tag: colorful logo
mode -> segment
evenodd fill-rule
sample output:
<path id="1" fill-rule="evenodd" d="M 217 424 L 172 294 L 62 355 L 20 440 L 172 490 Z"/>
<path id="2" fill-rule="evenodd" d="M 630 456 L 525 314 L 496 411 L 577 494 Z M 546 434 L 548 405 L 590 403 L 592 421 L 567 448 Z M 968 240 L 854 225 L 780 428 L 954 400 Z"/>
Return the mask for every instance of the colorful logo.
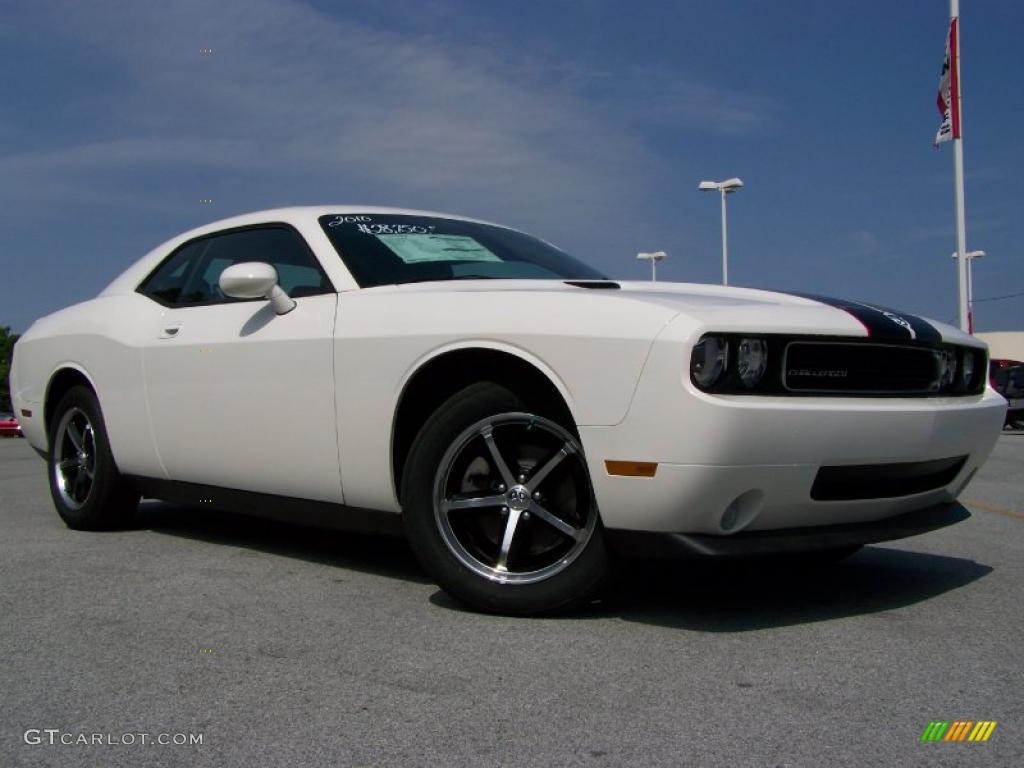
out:
<path id="1" fill-rule="evenodd" d="M 925 729 L 919 741 L 926 742 L 949 741 L 960 742 L 964 741 L 981 742 L 988 740 L 997 724 L 997 721 L 931 721 Z"/>

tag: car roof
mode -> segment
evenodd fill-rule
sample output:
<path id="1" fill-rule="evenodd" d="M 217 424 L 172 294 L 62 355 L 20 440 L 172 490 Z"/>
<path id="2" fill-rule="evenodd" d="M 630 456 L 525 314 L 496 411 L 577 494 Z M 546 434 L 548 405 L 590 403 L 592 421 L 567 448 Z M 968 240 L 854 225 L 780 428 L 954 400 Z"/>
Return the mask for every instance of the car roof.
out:
<path id="1" fill-rule="evenodd" d="M 176 238 L 189 238 L 213 231 L 273 221 L 288 221 L 298 218 L 318 218 L 325 215 L 374 214 L 408 215 L 443 218 L 495 226 L 505 226 L 493 222 L 444 212 L 396 207 L 344 204 L 334 205 L 294 206 L 260 210 L 214 221 L 183 233 Z"/>
<path id="2" fill-rule="evenodd" d="M 410 215 L 443 218 L 500 227 L 508 229 L 505 225 L 448 213 L 416 209 L 366 205 L 339 204 L 335 205 L 295 206 L 261 210 L 217 220 L 181 233 L 155 247 L 116 277 L 99 295 L 133 291 L 138 284 L 170 250 L 191 239 L 229 229 L 279 222 L 293 225 L 300 229 L 324 215 L 373 214 Z"/>

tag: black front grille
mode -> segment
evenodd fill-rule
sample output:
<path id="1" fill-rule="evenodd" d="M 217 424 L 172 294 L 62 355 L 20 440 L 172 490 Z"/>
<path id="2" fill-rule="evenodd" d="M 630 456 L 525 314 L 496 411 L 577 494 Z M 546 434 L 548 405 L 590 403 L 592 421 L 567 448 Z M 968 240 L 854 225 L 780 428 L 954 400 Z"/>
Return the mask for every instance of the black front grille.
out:
<path id="1" fill-rule="evenodd" d="M 911 340 L 896 342 L 836 336 L 800 336 L 707 332 L 702 335 L 691 353 L 690 372 L 693 385 L 709 394 L 815 397 L 955 397 L 980 395 L 985 389 L 988 370 L 985 349 L 971 346 Z M 755 346 L 750 341 L 758 342 L 767 352 L 767 362 L 759 379 L 743 378 L 744 358 Z M 711 383 L 697 375 L 713 347 L 721 370 Z"/>
<path id="2" fill-rule="evenodd" d="M 826 466 L 819 469 L 811 490 L 811 499 L 819 501 L 845 501 L 900 497 L 942 488 L 952 482 L 965 464 L 967 456 L 960 456 L 930 461 L 848 466 Z"/>
<path id="3" fill-rule="evenodd" d="M 796 341 L 787 345 L 783 365 L 783 384 L 787 390 L 800 393 L 857 394 L 926 394 L 938 390 L 938 364 L 935 352 L 929 348 L 863 343 Z"/>

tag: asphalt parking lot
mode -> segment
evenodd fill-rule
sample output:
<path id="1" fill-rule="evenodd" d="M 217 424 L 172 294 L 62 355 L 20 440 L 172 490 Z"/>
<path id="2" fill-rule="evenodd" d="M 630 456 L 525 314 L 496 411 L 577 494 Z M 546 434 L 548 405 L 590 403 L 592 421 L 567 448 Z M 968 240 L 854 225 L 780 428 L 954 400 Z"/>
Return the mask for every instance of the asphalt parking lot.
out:
<path id="1" fill-rule="evenodd" d="M 974 517 L 958 526 L 905 541 L 867 548 L 838 566 L 811 572 L 774 565 L 629 564 L 609 597 L 572 616 L 534 621 L 467 613 L 426 580 L 403 541 L 316 531 L 213 512 L 145 503 L 135 530 L 98 534 L 67 531 L 50 505 L 42 463 L 22 439 L 0 440 L 0 766 L 452 766 L 1018 766 L 1024 764 L 1024 433 L 1004 433 L 992 458 L 963 496 Z M 999 723 L 986 743 L 919 742 L 930 720 L 994 720 Z M 161 735 L 201 734 L 202 744 L 152 744 Z M 118 743 L 60 744 L 96 734 Z"/>

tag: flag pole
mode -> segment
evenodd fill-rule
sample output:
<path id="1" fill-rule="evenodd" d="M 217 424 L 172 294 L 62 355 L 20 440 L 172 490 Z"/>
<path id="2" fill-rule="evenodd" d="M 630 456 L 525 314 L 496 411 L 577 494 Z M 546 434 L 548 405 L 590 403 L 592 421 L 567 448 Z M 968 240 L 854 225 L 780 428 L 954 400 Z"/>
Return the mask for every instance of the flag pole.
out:
<path id="1" fill-rule="evenodd" d="M 955 208 L 957 251 L 958 291 L 958 312 L 960 329 L 972 333 L 968 301 L 967 280 L 966 235 L 964 191 L 964 168 L 962 138 L 960 79 L 960 47 L 959 0 L 950 0 L 951 34 L 950 57 L 950 106 L 954 152 L 955 190 Z"/>

